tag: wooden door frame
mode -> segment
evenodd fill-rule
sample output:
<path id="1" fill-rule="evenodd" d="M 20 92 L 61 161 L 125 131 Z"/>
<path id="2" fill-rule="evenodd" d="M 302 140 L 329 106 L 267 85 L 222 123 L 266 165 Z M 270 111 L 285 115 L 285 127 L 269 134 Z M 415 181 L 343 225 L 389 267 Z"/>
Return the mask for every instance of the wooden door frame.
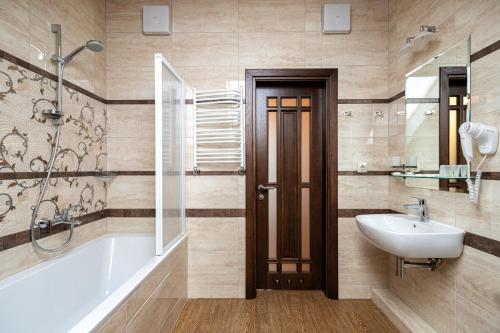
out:
<path id="1" fill-rule="evenodd" d="M 245 227 L 246 235 L 246 299 L 256 298 L 257 251 L 256 214 L 257 209 L 256 194 L 256 149 L 255 145 L 256 129 L 255 91 L 258 81 L 306 81 L 311 80 L 324 82 L 326 90 L 324 131 L 325 135 L 326 167 L 324 171 L 324 180 L 327 184 L 324 199 L 326 206 L 325 215 L 324 246 L 324 292 L 327 297 L 338 300 L 338 168 L 337 164 L 338 136 L 337 122 L 338 106 L 338 69 L 246 69 L 245 74 L 246 107 L 245 116 L 246 189 L 246 223 Z"/>

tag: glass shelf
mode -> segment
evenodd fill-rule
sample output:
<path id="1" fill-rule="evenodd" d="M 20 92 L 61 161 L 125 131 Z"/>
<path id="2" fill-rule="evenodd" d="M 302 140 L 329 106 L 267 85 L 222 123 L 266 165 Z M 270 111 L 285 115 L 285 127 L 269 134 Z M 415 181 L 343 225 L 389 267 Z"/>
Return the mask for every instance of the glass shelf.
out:
<path id="1" fill-rule="evenodd" d="M 415 178 L 415 179 L 419 178 L 426 179 L 441 179 L 445 180 L 454 179 L 467 179 L 467 177 L 458 177 L 444 176 L 437 174 L 431 174 L 429 173 L 425 174 L 421 173 L 417 173 L 411 174 L 413 173 L 392 172 L 390 175 L 394 177 L 407 178 Z"/>

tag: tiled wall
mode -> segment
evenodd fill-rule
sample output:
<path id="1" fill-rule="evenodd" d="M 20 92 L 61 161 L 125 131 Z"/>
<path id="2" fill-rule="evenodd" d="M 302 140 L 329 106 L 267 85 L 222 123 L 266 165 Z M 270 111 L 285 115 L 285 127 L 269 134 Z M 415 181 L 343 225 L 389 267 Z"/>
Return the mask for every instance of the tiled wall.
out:
<path id="1" fill-rule="evenodd" d="M 463 256 L 456 260 L 448 260 L 435 272 L 419 270 L 408 271 L 404 280 L 394 275 L 395 263 L 391 257 L 390 285 L 392 290 L 436 329 L 440 332 L 497 332 L 500 324 L 500 259 L 465 245 Z M 390 96 L 404 89 L 404 74 L 429 58 L 471 35 L 473 53 L 497 41 L 500 33 L 500 3 L 496 1 L 411 1 L 389 0 L 389 90 Z M 405 187 L 403 180 L 391 179 L 389 183 L 389 208 L 402 212 L 402 204 L 408 202 L 408 196 L 412 195 L 428 199 L 431 218 L 462 228 L 473 233 L 500 241 L 500 216 L 498 180 L 483 180 L 479 206 L 470 205 L 467 194 Z M 500 50 L 472 62 L 472 120 L 500 126 L 498 80 L 500 76 Z M 405 109 L 404 100 L 400 99 L 390 104 L 389 135 L 389 154 L 404 156 L 404 117 L 396 113 Z M 428 49 L 421 52 L 400 55 L 399 50 L 404 43 L 406 36 L 418 30 L 419 24 L 437 24 L 440 31 L 437 38 L 428 43 Z M 498 171 L 500 154 L 496 154 L 484 167 L 483 171 Z"/>
<path id="2" fill-rule="evenodd" d="M 42 171 L 50 156 L 52 138 L 55 134 L 56 126 L 42 117 L 42 109 L 54 108 L 56 96 L 55 83 L 51 78 L 56 69 L 50 59 L 55 49 L 55 35 L 50 31 L 51 23 L 61 23 L 63 32 L 63 52 L 67 53 L 90 39 L 98 39 L 105 42 L 105 7 L 103 1 L 26 1 L 4 0 L 0 3 L 0 50 L 13 56 L 10 60 L 0 59 L 0 188 L 0 256 L 1 278 L 29 267 L 47 258 L 46 254 L 36 253 L 30 243 L 12 248 L 21 243 L 19 237 L 28 240 L 31 211 L 41 187 L 41 178 L 36 178 L 32 173 Z M 106 171 L 106 139 L 107 133 L 106 106 L 101 102 L 66 87 L 63 94 L 64 122 L 60 144 L 61 150 L 56 159 L 54 172 Z M 69 206 L 82 205 L 75 209 L 74 215 L 79 216 L 103 210 L 106 206 L 106 178 L 90 177 L 68 177 L 51 178 L 38 218 L 53 218 L 54 214 Z M 105 96 L 105 55 L 101 53 L 84 52 L 66 67 L 66 79 L 94 93 Z M 105 222 L 101 225 L 83 226 L 76 232 L 73 246 L 101 235 L 107 228 Z M 66 232 L 45 239 L 41 242 L 54 247 L 67 236 Z M 28 70 L 25 61 L 41 69 Z M 18 177 L 14 173 L 22 173 L 27 178 Z"/>
<path id="3" fill-rule="evenodd" d="M 169 36 L 143 36 L 141 12 L 143 5 L 170 2 L 139 0 L 107 0 L 107 99 L 153 99 L 153 52 L 161 52 L 187 82 L 190 96 L 193 84 L 200 89 L 214 89 L 243 84 L 244 70 L 252 68 L 297 68 L 330 67 L 339 68 L 339 99 L 384 99 L 388 97 L 388 0 L 352 0 L 352 33 L 345 35 L 323 35 L 320 31 L 321 0 L 297 0 L 255 1 L 245 0 L 187 1 L 173 0 L 173 34 Z M 189 297 L 244 297 L 244 217 L 199 218 L 187 219 L 189 235 Z M 369 171 L 386 170 L 388 143 L 388 106 L 383 104 L 345 104 L 339 106 L 339 165 L 341 171 L 355 171 L 358 161 L 367 162 Z M 130 106 L 115 105 L 108 108 L 110 122 L 108 167 L 123 170 L 154 170 L 153 157 L 153 107 L 144 105 Z M 370 297 L 370 286 L 387 287 L 387 256 L 362 240 L 356 232 L 354 219 L 340 219 L 340 257 L 350 258 L 340 262 L 340 297 Z M 191 176 L 187 176 L 187 208 L 244 208 L 245 192 L 243 176 Z M 388 180 L 386 176 L 339 176 L 340 208 L 388 208 Z M 120 177 L 109 187 L 111 208 L 120 206 L 122 189 L 132 188 L 139 194 L 126 199 L 130 208 L 145 207 L 153 208 L 152 176 Z M 191 170 L 192 131 L 191 124 L 192 112 L 188 109 L 187 126 L 187 171 Z M 380 119 L 374 117 L 374 111 L 382 111 L 385 116 Z M 351 111 L 352 118 L 343 117 L 344 111 Z M 116 193 L 116 200 L 111 193 Z"/>

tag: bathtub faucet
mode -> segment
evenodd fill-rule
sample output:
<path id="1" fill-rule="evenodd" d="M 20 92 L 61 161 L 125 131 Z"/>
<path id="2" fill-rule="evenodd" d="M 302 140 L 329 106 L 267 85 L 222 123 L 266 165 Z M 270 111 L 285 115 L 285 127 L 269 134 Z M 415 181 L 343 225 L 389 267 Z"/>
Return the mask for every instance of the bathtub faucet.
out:
<path id="1" fill-rule="evenodd" d="M 56 215 L 55 214 L 54 219 L 50 220 L 45 218 L 41 219 L 38 224 L 41 229 L 43 229 L 61 224 L 71 225 L 72 227 L 77 226 L 81 224 L 81 221 L 77 220 L 72 216 L 71 212 L 71 208 L 64 208 L 62 214 L 60 215 Z M 75 205 L 73 208 L 76 207 Z"/>

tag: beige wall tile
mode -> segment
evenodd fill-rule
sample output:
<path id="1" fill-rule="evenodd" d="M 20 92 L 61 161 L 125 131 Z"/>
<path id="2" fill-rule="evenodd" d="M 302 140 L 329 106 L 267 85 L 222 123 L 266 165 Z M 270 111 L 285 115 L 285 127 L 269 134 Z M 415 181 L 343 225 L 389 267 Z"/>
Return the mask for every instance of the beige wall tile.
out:
<path id="1" fill-rule="evenodd" d="M 387 33 L 384 31 L 353 31 L 349 34 L 342 34 L 322 35 L 322 63 L 324 67 L 329 67 L 351 65 L 388 66 L 387 49 Z M 349 49 L 349 53 L 344 51 Z"/>
<path id="2" fill-rule="evenodd" d="M 155 128 L 154 117 L 155 119 L 154 105 L 107 105 L 108 125 L 108 138 L 132 138 L 136 137 L 145 138 L 153 138 L 155 134 Z"/>
<path id="3" fill-rule="evenodd" d="M 386 98 L 388 94 L 387 78 L 388 72 L 388 68 L 384 66 L 339 66 L 339 98 Z"/>
<path id="4" fill-rule="evenodd" d="M 303 67 L 305 63 L 304 38 L 304 33 L 299 33 L 293 32 L 289 33 L 283 32 L 265 32 L 260 33 L 239 33 L 239 61 L 241 69 L 281 67 Z"/>
<path id="5" fill-rule="evenodd" d="M 110 182 L 108 188 L 108 208 L 155 208 L 155 176 L 116 176 Z"/>
<path id="6" fill-rule="evenodd" d="M 492 313 L 477 305 L 471 302 L 466 298 L 462 297 L 461 295 L 457 295 L 457 332 L 478 332 L 493 333 L 497 331 L 500 326 L 500 317 L 498 313 Z"/>
<path id="7" fill-rule="evenodd" d="M 370 292 L 371 288 L 388 288 L 388 254 L 375 247 L 364 238 L 358 229 L 354 218 L 339 218 L 338 230 L 339 236 L 338 254 L 339 252 L 339 291 L 342 298 L 370 298 Z"/>
<path id="8" fill-rule="evenodd" d="M 238 1 L 234 0 L 218 0 L 214 1 L 208 0 L 183 0 L 179 1 L 173 1 L 173 13 L 174 17 L 173 24 L 173 31 L 176 32 L 236 32 L 238 28 Z"/>
<path id="9" fill-rule="evenodd" d="M 244 218 L 187 218 L 186 221 L 187 232 L 188 232 L 190 241 L 189 246 L 189 251 L 231 251 L 236 252 L 241 249 L 240 241 L 245 241 L 239 237 L 239 224 L 244 224 Z"/>
<path id="10" fill-rule="evenodd" d="M 131 217 L 123 218 L 107 218 L 107 233 L 147 233 L 151 234 L 155 233 L 155 218 L 129 218 Z"/>
<path id="11" fill-rule="evenodd" d="M 339 209 L 358 208 L 387 208 L 388 204 L 388 176 L 338 176 L 338 187 Z"/>
<path id="12" fill-rule="evenodd" d="M 30 20 L 29 10 L 22 6 L 18 1 L 12 0 L 5 0 L 0 3 L 0 48 L 7 52 L 25 60 L 29 60 L 29 18 Z"/>
<path id="13" fill-rule="evenodd" d="M 356 137 L 352 138 L 339 138 L 339 171 L 356 171 L 358 163 L 367 162 L 367 171 L 374 171 L 387 170 L 388 166 L 388 157 L 387 153 L 388 149 L 388 139 L 380 137 L 370 137 L 366 138 L 360 137 Z"/>
<path id="14" fill-rule="evenodd" d="M 499 258 L 469 247 L 465 246 L 462 257 L 458 262 L 456 280 L 456 290 L 457 294 L 480 307 L 498 316 L 500 315 L 500 260 Z"/>
<path id="15" fill-rule="evenodd" d="M 177 33 L 172 35 L 172 64 L 175 66 L 185 67 L 192 66 L 210 67 L 217 66 L 237 66 L 238 62 L 238 35 L 235 33 L 212 33 L 199 32 L 195 33 Z"/>
<path id="16" fill-rule="evenodd" d="M 388 113 L 389 107 L 384 104 L 339 104 L 338 109 L 338 137 L 388 137 L 388 125 L 390 117 Z M 383 112 L 383 118 L 377 117 L 375 116 L 375 112 Z M 353 117 L 348 117 L 343 114 L 346 112 L 350 112 Z"/>
<path id="17" fill-rule="evenodd" d="M 239 1 L 239 32 L 266 32 L 270 31 L 274 32 L 279 31 L 293 32 L 300 31 L 304 31 L 305 25 L 305 3 L 301 0 L 278 0 L 270 1 L 248 0 Z"/>
<path id="18" fill-rule="evenodd" d="M 188 176 L 186 179 L 186 208 L 244 208 L 239 198 L 239 180 L 240 176 Z"/>
<path id="19" fill-rule="evenodd" d="M 108 155 L 107 160 L 108 170 L 119 171 L 143 171 L 154 170 L 154 138 L 125 138 L 109 138 L 107 143 L 108 147 Z"/>

